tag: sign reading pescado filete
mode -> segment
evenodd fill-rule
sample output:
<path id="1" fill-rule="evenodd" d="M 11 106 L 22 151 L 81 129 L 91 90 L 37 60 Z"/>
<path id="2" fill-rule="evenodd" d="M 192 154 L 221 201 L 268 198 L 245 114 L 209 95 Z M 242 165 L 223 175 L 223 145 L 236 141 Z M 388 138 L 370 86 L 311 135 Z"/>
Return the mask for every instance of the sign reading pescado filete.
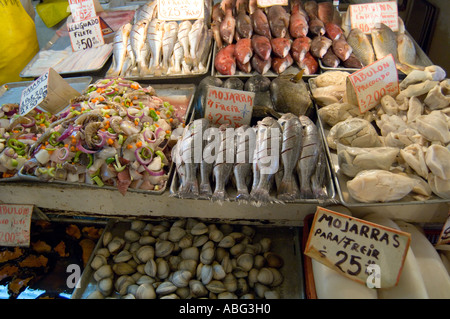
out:
<path id="1" fill-rule="evenodd" d="M 31 218 L 33 210 L 33 205 L 23 204 L 0 204 L 0 246 L 29 246 L 30 240 L 30 230 Z"/>
<path id="2" fill-rule="evenodd" d="M 378 60 L 371 64 L 351 74 L 347 78 L 347 99 L 349 103 L 358 105 L 361 113 L 364 113 L 379 104 L 382 97 L 386 95 L 396 96 L 399 92 L 399 86 L 398 75 L 395 62 L 391 53 L 390 55 Z"/>
<path id="3" fill-rule="evenodd" d="M 376 23 L 383 23 L 393 30 L 394 32 L 398 31 L 398 12 L 397 3 L 394 1 L 386 1 L 388 2 L 367 3 L 350 5 L 350 14 L 351 28 L 358 28 L 365 33 L 371 33 L 372 29 Z"/>
<path id="4" fill-rule="evenodd" d="M 345 276 L 360 283 L 365 284 L 369 275 L 366 271 L 368 266 L 375 265 L 380 266 L 380 288 L 387 288 L 395 286 L 399 280 L 411 239 L 410 234 L 391 228 L 376 224 L 318 207 L 315 214 L 304 253 L 308 256 L 333 269 Z"/>
<path id="5" fill-rule="evenodd" d="M 236 128 L 245 124 L 249 125 L 251 120 L 253 109 L 253 101 L 255 96 L 255 92 L 250 92 L 225 88 L 210 86 L 207 87 L 205 106 L 205 116 L 211 123 L 220 125 L 221 124 L 228 124 L 232 127 Z"/>

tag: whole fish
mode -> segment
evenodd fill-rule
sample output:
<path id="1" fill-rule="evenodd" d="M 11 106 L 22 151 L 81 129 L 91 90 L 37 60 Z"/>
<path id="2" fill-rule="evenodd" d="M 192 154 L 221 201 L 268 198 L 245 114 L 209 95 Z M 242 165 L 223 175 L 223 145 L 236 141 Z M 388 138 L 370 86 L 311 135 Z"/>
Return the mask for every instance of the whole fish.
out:
<path id="1" fill-rule="evenodd" d="M 245 6 L 240 6 L 242 7 L 238 8 L 238 13 L 236 17 L 236 31 L 235 33 L 237 41 L 241 38 L 250 38 L 253 34 L 253 29 L 252 22 L 250 16 L 246 13 L 246 9 Z"/>
<path id="2" fill-rule="evenodd" d="M 224 46 L 220 32 L 220 22 L 213 21 L 211 24 L 211 28 L 216 45 L 219 50 Z"/>
<path id="3" fill-rule="evenodd" d="M 268 19 L 266 15 L 262 9 L 258 7 L 250 16 L 252 23 L 254 33 L 269 38 L 271 37 L 271 33 Z"/>
<path id="4" fill-rule="evenodd" d="M 235 44 L 231 44 L 219 50 L 214 60 L 214 65 L 217 71 L 223 75 L 234 75 L 236 70 L 236 62 L 234 53 L 235 49 Z"/>
<path id="5" fill-rule="evenodd" d="M 254 13 L 257 9 L 258 8 L 257 4 L 257 0 L 249 0 L 248 3 L 248 12 L 250 15 Z"/>
<path id="6" fill-rule="evenodd" d="M 243 125 L 236 130 L 235 139 L 235 160 L 233 168 L 233 173 L 235 180 L 237 193 L 236 196 L 236 200 L 246 202 L 250 199 L 248 185 L 248 180 L 252 172 L 252 165 L 255 142 L 254 130 L 249 125 Z"/>
<path id="7" fill-rule="evenodd" d="M 178 148 L 179 148 L 180 143 L 176 143 L 173 147 L 171 151 L 171 157 L 174 164 L 175 162 L 175 168 L 177 173 L 179 186 L 177 191 L 181 191 L 184 188 L 186 179 L 185 178 L 185 165 L 181 158 L 180 153 Z M 178 142 L 180 141 L 179 139 Z"/>
<path id="8" fill-rule="evenodd" d="M 204 131 L 202 151 L 203 156 L 200 165 L 200 175 L 199 198 L 211 198 L 212 194 L 212 189 L 210 180 L 211 178 L 213 167 L 216 157 L 217 141 L 214 140 L 214 129 L 210 126 Z"/>
<path id="9" fill-rule="evenodd" d="M 280 58 L 284 58 L 289 54 L 291 47 L 291 42 L 289 39 L 283 38 L 273 38 L 269 41 L 271 42 L 272 51 L 276 56 Z"/>
<path id="10" fill-rule="evenodd" d="M 397 37 L 395 33 L 386 25 L 382 23 L 376 23 L 374 27 L 371 31 L 372 39 L 372 43 L 377 60 L 380 59 L 392 53 L 393 58 L 396 63 L 398 62 L 397 41 Z"/>
<path id="11" fill-rule="evenodd" d="M 292 37 L 295 38 L 302 37 L 300 36 L 306 37 L 309 31 L 308 18 L 307 14 L 306 13 L 301 7 L 300 3 L 297 1 L 296 3 L 292 5 L 290 20 L 289 28 L 289 32 Z"/>
<path id="12" fill-rule="evenodd" d="M 250 73 L 252 70 L 252 66 L 250 61 L 244 64 L 238 61 L 236 61 L 236 65 L 238 69 L 239 70 L 245 73 Z"/>
<path id="13" fill-rule="evenodd" d="M 139 72 L 140 76 L 145 76 L 146 74 L 150 74 L 149 63 L 150 58 L 151 54 L 151 50 L 149 45 L 147 41 L 145 41 L 143 46 L 141 50 L 141 59 L 139 67 Z"/>
<path id="14" fill-rule="evenodd" d="M 236 0 L 222 0 L 220 3 L 220 7 L 224 13 L 225 12 L 228 10 L 234 10 L 236 2 Z"/>
<path id="15" fill-rule="evenodd" d="M 334 68 L 338 67 L 341 61 L 340 60 L 333 52 L 332 48 L 329 48 L 326 53 L 322 58 L 321 60 L 324 65 L 328 67 Z"/>
<path id="16" fill-rule="evenodd" d="M 244 83 L 241 79 L 233 77 L 231 77 L 224 81 L 224 82 L 222 86 L 224 88 L 239 90 L 243 90 L 244 88 Z"/>
<path id="17" fill-rule="evenodd" d="M 325 24 L 332 22 L 333 20 L 335 9 L 332 2 L 321 2 L 319 3 L 318 4 L 318 13 L 317 17 Z"/>
<path id="18" fill-rule="evenodd" d="M 220 25 L 220 23 L 223 19 L 225 15 L 225 14 L 221 7 L 221 3 L 216 3 L 212 8 L 212 12 L 211 16 L 212 22 L 218 22 Z"/>
<path id="19" fill-rule="evenodd" d="M 271 57 L 270 57 L 266 60 L 261 59 L 258 55 L 254 54 L 251 60 L 251 64 L 252 68 L 262 75 L 266 73 L 270 70 L 271 66 Z"/>
<path id="20" fill-rule="evenodd" d="M 190 57 L 189 36 L 189 32 L 191 31 L 192 27 L 192 22 L 189 20 L 184 20 L 179 24 L 178 33 L 178 42 L 180 42 L 184 52 L 184 58 L 187 63 L 189 62 L 191 57 Z"/>
<path id="21" fill-rule="evenodd" d="M 333 41 L 328 38 L 324 36 L 317 36 L 312 39 L 311 43 L 310 52 L 313 56 L 317 58 L 321 58 L 326 54 L 328 49 L 332 46 Z"/>
<path id="22" fill-rule="evenodd" d="M 302 148 L 302 124 L 299 118 L 291 113 L 285 113 L 278 121 L 280 124 L 282 131 L 282 136 L 281 159 L 283 166 L 283 175 L 278 190 L 278 198 L 284 201 L 291 201 L 300 198 L 300 191 L 295 178 L 294 173 L 297 166 L 297 162 L 299 161 Z"/>
<path id="23" fill-rule="evenodd" d="M 184 51 L 182 46 L 179 41 L 177 41 L 174 46 L 173 53 L 171 61 L 171 67 L 168 72 L 169 74 L 173 73 L 178 74 L 182 73 L 182 62 L 184 58 Z"/>
<path id="24" fill-rule="evenodd" d="M 308 37 L 299 37 L 294 40 L 291 45 L 291 54 L 294 60 L 297 64 L 301 62 L 304 58 L 308 51 L 309 53 L 312 40 Z"/>
<path id="25" fill-rule="evenodd" d="M 197 19 L 192 25 L 192 27 L 188 34 L 189 42 L 189 48 L 190 58 L 189 64 L 192 65 L 197 58 L 196 54 L 198 50 L 199 42 L 200 44 L 201 37 L 206 26 L 204 20 L 205 19 Z"/>
<path id="26" fill-rule="evenodd" d="M 165 22 L 161 20 L 157 19 L 153 19 L 150 23 L 148 29 L 147 36 L 146 40 L 150 48 L 151 54 L 150 64 L 149 69 L 150 67 L 150 72 L 154 72 L 158 68 L 160 67 L 161 58 L 162 54 L 162 46 L 164 30 L 164 26 Z"/>
<path id="27" fill-rule="evenodd" d="M 344 67 L 348 68 L 352 68 L 359 69 L 364 67 L 364 66 L 360 60 L 358 59 L 354 53 L 352 53 L 349 58 L 345 61 L 343 63 Z"/>
<path id="28" fill-rule="evenodd" d="M 318 151 L 319 153 L 315 171 L 311 177 L 311 185 L 313 197 L 317 199 L 325 199 L 327 196 L 326 190 L 324 190 L 325 183 L 327 162 L 326 161 L 326 155 L 323 148 L 321 139 L 319 139 L 319 144 Z"/>
<path id="29" fill-rule="evenodd" d="M 312 198 L 313 196 L 311 185 L 311 177 L 315 171 L 318 159 L 319 153 L 320 139 L 316 125 L 311 120 L 309 117 L 302 115 L 299 118 L 302 125 L 302 148 L 300 158 L 297 164 L 297 174 L 299 178 L 300 186 L 300 198 Z"/>
<path id="30" fill-rule="evenodd" d="M 222 39 L 225 44 L 232 44 L 235 36 L 236 25 L 236 21 L 233 15 L 232 10 L 233 9 L 229 9 L 225 12 L 225 16 L 223 20 L 220 24 L 220 34 Z"/>
<path id="31" fill-rule="evenodd" d="M 140 21 L 143 20 L 147 20 L 149 21 L 157 16 L 157 2 L 156 0 L 152 0 L 140 6 L 135 12 L 135 14 L 133 18 L 133 24 L 135 24 Z"/>
<path id="32" fill-rule="evenodd" d="M 311 18 L 309 22 L 309 29 L 312 34 L 317 35 L 324 35 L 326 32 L 324 23 L 319 19 L 317 18 Z"/>
<path id="33" fill-rule="evenodd" d="M 318 4 L 316 1 L 310 0 L 311 1 L 306 1 L 303 6 L 310 19 L 317 18 L 318 16 Z"/>
<path id="34" fill-rule="evenodd" d="M 257 205 L 265 204 L 275 201 L 270 194 L 271 186 L 274 176 L 278 172 L 280 165 L 281 136 L 281 132 L 279 124 L 273 117 L 265 117 L 264 119 L 258 122 L 257 126 L 255 156 L 259 176 L 257 185 L 251 191 L 251 200 Z"/>
<path id="35" fill-rule="evenodd" d="M 246 64 L 246 63 L 250 62 L 251 58 L 253 55 L 252 42 L 250 38 L 242 38 L 236 42 L 234 54 L 236 58 L 236 61 L 242 64 Z"/>
<path id="36" fill-rule="evenodd" d="M 400 33 L 397 35 L 398 57 L 399 62 L 405 64 L 410 65 L 414 65 L 416 61 L 416 51 L 415 46 L 412 39 L 406 34 L 404 33 Z"/>
<path id="37" fill-rule="evenodd" d="M 185 127 L 182 137 L 180 141 L 179 150 L 181 159 L 184 164 L 185 179 L 183 188 L 179 192 L 180 198 L 197 198 L 199 194 L 199 189 L 197 177 L 198 164 L 202 161 L 202 147 L 204 132 L 209 126 L 209 120 L 203 118 L 195 120 Z"/>
<path id="38" fill-rule="evenodd" d="M 361 62 L 364 65 L 369 65 L 375 61 L 375 54 L 369 37 L 358 28 L 353 28 L 349 33 L 347 39 L 348 44 L 352 47 L 352 51 L 355 55 Z"/>
<path id="39" fill-rule="evenodd" d="M 121 26 L 116 32 L 114 36 L 113 53 L 113 68 L 108 71 L 109 75 L 114 76 L 118 76 L 122 75 L 122 72 L 125 71 L 124 66 L 127 55 L 127 46 L 132 25 L 129 23 Z"/>
<path id="40" fill-rule="evenodd" d="M 327 37 L 328 37 L 332 40 L 335 40 L 343 36 L 343 32 L 344 33 L 340 26 L 334 23 L 330 22 L 329 22 L 325 24 L 325 29 Z"/>
<path id="41" fill-rule="evenodd" d="M 162 45 L 162 53 L 163 63 L 162 68 L 164 73 L 167 73 L 169 66 L 169 62 L 172 55 L 175 44 L 177 40 L 178 34 L 178 23 L 174 21 L 164 23 L 164 31 Z"/>
<path id="42" fill-rule="evenodd" d="M 130 42 L 132 50 L 134 54 L 136 66 L 138 67 L 144 64 L 144 57 L 142 53 L 144 46 L 146 42 L 148 24 L 147 20 L 141 20 L 132 26 L 130 33 Z"/>
<path id="43" fill-rule="evenodd" d="M 352 52 L 352 48 L 347 42 L 344 37 L 332 41 L 332 48 L 335 55 L 342 61 L 346 61 L 350 56 Z"/>
<path id="44" fill-rule="evenodd" d="M 268 8 L 267 17 L 269 22 L 269 26 L 271 31 L 271 35 L 274 37 L 284 37 L 288 34 L 290 21 L 290 14 L 285 10 L 283 6 L 279 5 L 275 5 Z"/>
<path id="45" fill-rule="evenodd" d="M 127 52 L 127 56 L 124 67 L 123 68 L 124 70 L 123 75 L 127 75 L 131 74 L 134 70 L 135 68 L 137 71 L 136 62 L 136 58 L 134 52 L 132 48 L 131 41 L 131 30 L 130 32 L 130 36 L 129 36 L 126 48 Z"/>
<path id="46" fill-rule="evenodd" d="M 215 161 L 213 167 L 213 174 L 215 185 L 214 194 L 213 192 L 212 199 L 214 201 L 223 202 L 227 197 L 226 186 L 232 173 L 233 168 L 234 156 L 234 131 L 226 129 L 230 126 L 226 124 L 222 124 L 219 128 L 219 145 Z"/>
<path id="47" fill-rule="evenodd" d="M 267 60 L 270 58 L 272 50 L 269 38 L 259 35 L 254 35 L 251 40 L 252 47 L 254 54 L 258 55 L 262 60 Z"/>
<path id="48" fill-rule="evenodd" d="M 309 75 L 316 74 L 319 66 L 317 61 L 308 51 L 305 55 L 304 59 L 299 63 L 297 63 L 301 69 L 304 69 L 304 73 L 305 75 Z"/>
<path id="49" fill-rule="evenodd" d="M 199 60 L 198 66 L 199 72 L 206 72 L 209 56 L 211 50 L 212 44 L 213 34 L 211 29 L 205 29 L 207 28 L 204 29 L 205 33 L 205 37 L 204 37 L 202 45 L 200 47 L 198 52 Z"/>
<path id="50" fill-rule="evenodd" d="M 286 57 L 282 58 L 278 57 L 273 57 L 271 62 L 271 66 L 273 71 L 278 74 L 280 74 L 282 73 L 292 65 L 294 61 L 293 62 L 292 56 L 288 53 Z"/>

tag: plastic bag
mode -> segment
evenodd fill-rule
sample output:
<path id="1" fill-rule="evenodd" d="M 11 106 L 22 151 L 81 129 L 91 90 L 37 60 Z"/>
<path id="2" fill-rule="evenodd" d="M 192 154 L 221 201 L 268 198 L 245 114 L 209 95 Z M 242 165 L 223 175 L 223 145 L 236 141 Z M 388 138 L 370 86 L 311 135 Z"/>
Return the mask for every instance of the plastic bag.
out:
<path id="1" fill-rule="evenodd" d="M 36 28 L 34 22 L 24 9 L 19 0 L 14 1 L 3 2 L 2 10 L 0 10 L 0 28 L 2 31 L 2 41 L 0 41 L 0 85 L 10 82 L 14 82 L 26 80 L 20 77 L 20 73 L 23 69 L 36 54 L 39 50 L 39 45 L 37 37 Z"/>

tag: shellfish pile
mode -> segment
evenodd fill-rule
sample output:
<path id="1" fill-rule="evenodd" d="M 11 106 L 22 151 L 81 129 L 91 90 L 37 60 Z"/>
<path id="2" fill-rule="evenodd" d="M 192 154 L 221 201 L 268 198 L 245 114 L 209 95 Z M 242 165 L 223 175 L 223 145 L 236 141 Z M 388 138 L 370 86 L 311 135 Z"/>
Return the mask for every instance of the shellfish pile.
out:
<path id="1" fill-rule="evenodd" d="M 103 246 L 96 251 L 90 264 L 96 284 L 96 289 L 87 296 L 88 299 L 107 298 L 146 299 L 188 299 L 193 298 L 228 299 L 280 298 L 278 289 L 284 278 L 280 269 L 284 263 L 282 257 L 271 251 L 271 239 L 267 237 L 255 241 L 256 228 L 245 225 L 234 226 L 227 224 L 207 224 L 201 221 L 189 218 L 170 222 L 166 221 L 155 223 L 138 220 L 131 221 L 121 236 L 113 235 L 113 231 L 106 231 L 102 238 Z"/>

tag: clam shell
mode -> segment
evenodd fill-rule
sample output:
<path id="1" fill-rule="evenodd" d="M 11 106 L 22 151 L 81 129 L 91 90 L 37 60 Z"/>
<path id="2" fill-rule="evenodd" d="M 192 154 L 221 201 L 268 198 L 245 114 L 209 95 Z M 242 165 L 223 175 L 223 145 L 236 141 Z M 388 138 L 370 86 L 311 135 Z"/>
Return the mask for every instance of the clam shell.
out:
<path id="1" fill-rule="evenodd" d="M 276 287 L 282 284 L 284 278 L 279 270 L 275 268 L 270 267 L 269 270 L 272 272 L 273 276 L 273 281 L 271 285 L 272 287 Z"/>
<path id="2" fill-rule="evenodd" d="M 244 253 L 240 255 L 236 258 L 237 266 L 241 268 L 243 270 L 248 272 L 249 271 L 253 268 L 254 260 L 254 258 L 252 254 L 246 253 Z"/>
<path id="3" fill-rule="evenodd" d="M 139 220 L 132 220 L 130 224 L 130 229 L 136 231 L 136 232 L 140 232 L 143 231 L 146 225 L 147 224 L 143 221 Z"/>
<path id="4" fill-rule="evenodd" d="M 104 232 L 102 239 L 103 246 L 105 246 L 106 247 L 110 242 L 113 238 L 113 236 L 111 232 L 109 231 L 105 231 L 107 232 Z"/>
<path id="5" fill-rule="evenodd" d="M 205 286 L 207 284 L 212 280 L 213 276 L 213 269 L 211 265 L 207 264 L 206 265 L 202 265 L 200 273 L 200 277 L 201 281 Z"/>
<path id="6" fill-rule="evenodd" d="M 159 295 L 167 295 L 172 293 L 176 291 L 177 289 L 177 288 L 173 283 L 169 281 L 166 281 L 162 283 L 156 288 L 156 293 Z"/>
<path id="7" fill-rule="evenodd" d="M 168 262 L 164 259 L 160 258 L 158 258 L 156 262 L 157 266 L 157 277 L 162 280 L 167 278 L 169 275 L 170 271 Z"/>
<path id="8" fill-rule="evenodd" d="M 219 227 L 219 228 L 225 236 L 229 234 L 234 231 L 234 229 L 232 225 L 228 224 L 221 224 Z"/>
<path id="9" fill-rule="evenodd" d="M 111 277 L 107 277 L 100 280 L 97 285 L 98 290 L 105 296 L 109 296 L 111 294 L 113 286 L 113 280 Z"/>
<path id="10" fill-rule="evenodd" d="M 271 239 L 266 237 L 264 238 L 262 238 L 259 243 L 261 244 L 263 254 L 264 253 L 269 251 L 271 247 Z"/>
<path id="11" fill-rule="evenodd" d="M 200 247 L 204 245 L 209 239 L 210 238 L 206 235 L 202 235 L 198 236 L 194 236 L 193 242 L 193 246 L 198 247 Z"/>
<path id="12" fill-rule="evenodd" d="M 182 259 L 180 255 L 174 256 L 173 255 L 168 258 L 169 267 L 171 271 L 175 271 L 178 270 L 178 266 Z"/>
<path id="13" fill-rule="evenodd" d="M 109 249 L 105 247 L 102 247 L 97 250 L 96 255 L 100 255 L 106 257 L 104 258 L 108 258 L 111 255 Z"/>
<path id="14" fill-rule="evenodd" d="M 176 226 L 172 226 L 169 231 L 168 237 L 168 241 L 169 240 L 173 242 L 177 242 L 181 240 L 186 234 L 186 230 L 180 227 Z"/>
<path id="15" fill-rule="evenodd" d="M 132 243 L 131 243 L 128 249 L 131 252 L 129 253 L 134 253 L 141 247 L 143 246 L 137 241 Z"/>
<path id="16" fill-rule="evenodd" d="M 132 294 L 130 293 L 122 297 L 122 299 L 136 299 L 135 294 Z"/>
<path id="17" fill-rule="evenodd" d="M 194 279 L 189 281 L 189 287 L 191 291 L 192 294 L 196 297 L 203 297 L 207 295 L 208 293 L 208 291 L 202 283 L 198 280 L 197 280 Z"/>
<path id="18" fill-rule="evenodd" d="M 260 283 L 255 283 L 255 285 L 254 289 L 257 296 L 257 297 L 262 298 L 264 298 L 264 294 L 268 291 L 270 290 L 270 288 Z"/>
<path id="19" fill-rule="evenodd" d="M 140 233 L 134 230 L 130 230 L 132 229 L 125 231 L 124 235 L 124 239 L 129 242 L 134 242 L 140 239 Z"/>
<path id="20" fill-rule="evenodd" d="M 284 265 L 284 261 L 282 257 L 275 253 L 271 252 L 267 252 L 263 254 L 265 258 L 268 266 L 271 267 L 276 268 L 280 268 Z"/>
<path id="21" fill-rule="evenodd" d="M 178 244 L 181 249 L 184 249 L 192 246 L 193 244 L 193 236 L 190 234 L 186 234 L 183 238 L 182 237 L 178 243 Z"/>
<path id="22" fill-rule="evenodd" d="M 145 265 L 144 270 L 147 275 L 151 277 L 156 277 L 157 273 L 157 265 L 154 259 L 150 259 Z"/>
<path id="23" fill-rule="evenodd" d="M 251 288 L 255 287 L 254 286 L 258 281 L 258 276 L 259 270 L 255 268 L 254 268 L 250 270 L 248 276 L 248 283 Z"/>
<path id="24" fill-rule="evenodd" d="M 178 287 L 176 291 L 176 295 L 180 297 L 182 299 L 187 299 L 191 297 L 191 292 L 189 288 L 190 287 Z"/>
<path id="25" fill-rule="evenodd" d="M 140 262 L 145 263 L 151 259 L 153 259 L 155 256 L 155 250 L 153 246 L 145 245 L 146 246 L 141 246 L 136 252 L 136 256 Z"/>
<path id="26" fill-rule="evenodd" d="M 199 259 L 200 253 L 198 248 L 193 246 L 191 247 L 185 248 L 181 251 L 180 255 L 182 259 L 188 259 L 198 261 Z"/>
<path id="27" fill-rule="evenodd" d="M 256 255 L 254 258 L 254 268 L 260 269 L 260 268 L 264 267 L 266 262 L 265 258 L 261 255 Z"/>
<path id="28" fill-rule="evenodd" d="M 216 263 L 212 265 L 213 273 L 213 278 L 216 280 L 222 280 L 224 277 L 225 279 L 226 273 L 224 269 L 223 268 L 221 264 Z"/>
<path id="29" fill-rule="evenodd" d="M 192 227 L 191 232 L 192 235 L 202 235 L 207 233 L 208 232 L 208 228 L 204 223 L 200 222 L 198 222 Z"/>
<path id="30" fill-rule="evenodd" d="M 164 295 L 159 298 L 161 299 L 180 299 L 180 298 L 177 294 L 173 293 L 172 294 Z"/>
<path id="31" fill-rule="evenodd" d="M 147 275 L 142 275 L 137 281 L 136 279 L 136 284 L 140 285 L 146 283 L 153 284 L 155 281 L 155 279 Z"/>
<path id="32" fill-rule="evenodd" d="M 267 299 L 280 299 L 280 296 L 278 292 L 274 290 L 269 290 L 264 292 L 264 298 Z"/>
<path id="33" fill-rule="evenodd" d="M 171 254 L 173 250 L 174 246 L 174 245 L 172 242 L 165 240 L 157 242 L 156 241 L 155 248 L 155 256 L 158 257 L 165 257 Z"/>
<path id="34" fill-rule="evenodd" d="M 113 277 L 114 274 L 111 266 L 107 264 L 105 264 L 95 271 L 93 275 L 94 278 L 97 282 L 104 278 L 111 277 Z"/>
<path id="35" fill-rule="evenodd" d="M 246 244 L 242 243 L 237 243 L 239 244 L 236 244 L 232 247 L 230 249 L 230 253 L 235 256 L 240 254 L 244 252 L 246 247 Z"/>
<path id="36" fill-rule="evenodd" d="M 191 272 L 191 274 L 194 274 L 196 272 L 197 264 L 198 264 L 197 260 L 189 259 L 183 259 L 178 265 L 178 270 L 187 270 Z"/>
<path id="37" fill-rule="evenodd" d="M 131 294 L 131 295 L 135 296 L 138 288 L 139 286 L 139 284 L 135 284 L 137 283 L 133 284 L 132 284 L 127 287 L 127 294 Z"/>
<path id="38" fill-rule="evenodd" d="M 163 233 L 167 231 L 168 231 L 168 227 L 166 225 L 160 224 L 154 226 L 151 231 L 151 235 L 154 237 L 158 237 Z"/>
<path id="39" fill-rule="evenodd" d="M 220 242 L 218 244 L 219 247 L 228 248 L 233 247 L 235 244 L 235 240 L 232 236 L 228 235 L 226 236 L 224 236 Z"/>
<path id="40" fill-rule="evenodd" d="M 145 264 L 140 264 L 136 266 L 136 271 L 142 275 L 146 274 L 145 273 Z"/>
<path id="41" fill-rule="evenodd" d="M 163 240 L 168 240 L 169 236 L 169 231 L 164 231 L 166 232 L 161 232 L 163 233 L 159 234 L 158 239 Z"/>
<path id="42" fill-rule="evenodd" d="M 249 292 L 250 289 L 248 284 L 246 280 L 247 279 L 242 278 L 238 278 L 240 279 L 237 279 L 237 287 L 236 294 L 239 295 L 243 295 Z"/>
<path id="43" fill-rule="evenodd" d="M 152 284 L 147 283 L 143 283 L 145 284 L 140 285 L 137 290 L 136 293 L 136 299 L 155 299 L 156 297 L 156 293 Z"/>
<path id="44" fill-rule="evenodd" d="M 255 299 L 255 298 L 254 294 L 250 293 L 248 293 L 246 294 L 241 296 L 240 299 Z"/>
<path id="45" fill-rule="evenodd" d="M 185 219 L 179 219 L 177 220 L 172 223 L 172 227 L 178 227 L 185 228 L 186 224 L 187 224 L 187 220 Z"/>
<path id="46" fill-rule="evenodd" d="M 259 270 L 257 277 L 258 282 L 264 285 L 270 285 L 273 283 L 274 277 L 273 273 L 269 268 L 265 267 L 264 267 Z"/>
<path id="47" fill-rule="evenodd" d="M 122 275 L 115 280 L 114 286 L 117 292 L 119 292 L 119 294 L 123 295 L 127 294 L 128 287 L 133 284 L 135 284 L 135 283 L 134 279 L 131 276 L 127 275 Z"/>
<path id="48" fill-rule="evenodd" d="M 192 273 L 186 270 L 179 270 L 174 272 L 172 278 L 172 282 L 175 286 L 180 287 L 187 287 L 190 279 L 192 278 Z"/>
<path id="49" fill-rule="evenodd" d="M 241 229 L 241 232 L 245 235 L 251 238 L 253 238 L 255 236 L 256 232 L 255 228 L 252 227 L 247 225 L 243 225 Z"/>
<path id="50" fill-rule="evenodd" d="M 234 242 L 239 242 L 243 240 L 246 236 L 243 233 L 239 232 L 233 232 L 228 235 L 229 236 L 230 236 L 236 241 Z"/>
<path id="51" fill-rule="evenodd" d="M 103 299 L 106 297 L 98 290 L 96 290 L 94 291 L 87 296 L 87 299 Z"/>
<path id="52" fill-rule="evenodd" d="M 219 294 L 223 292 L 227 291 L 225 287 L 223 281 L 213 280 L 204 286 L 211 292 L 215 294 Z"/>
<path id="53" fill-rule="evenodd" d="M 238 287 L 237 284 L 237 280 L 235 276 L 231 273 L 228 273 L 223 280 L 224 285 L 227 291 L 231 292 L 235 292 L 236 291 Z"/>
<path id="54" fill-rule="evenodd" d="M 136 271 L 134 267 L 133 268 L 130 264 L 123 262 L 115 264 L 112 267 L 113 271 L 118 275 L 128 275 L 133 273 Z"/>
<path id="55" fill-rule="evenodd" d="M 232 262 L 229 256 L 228 255 L 224 257 L 221 262 L 222 267 L 226 273 L 231 273 L 233 271 L 233 267 Z"/>
<path id="56" fill-rule="evenodd" d="M 132 258 L 132 254 L 128 251 L 127 250 L 123 250 L 121 251 L 113 257 L 113 261 L 116 263 L 123 263 L 128 261 Z"/>
<path id="57" fill-rule="evenodd" d="M 150 245 L 155 243 L 156 242 L 156 238 L 152 236 L 148 235 L 144 235 L 139 238 L 139 244 L 144 245 Z"/>
<path id="58" fill-rule="evenodd" d="M 217 228 L 212 230 L 209 233 L 209 239 L 217 243 L 221 241 L 222 240 L 224 236 L 222 232 L 218 229 Z"/>
<path id="59" fill-rule="evenodd" d="M 124 239 L 118 237 L 114 237 L 108 244 L 107 247 L 111 254 L 115 254 L 117 253 L 124 247 L 125 243 Z"/>
<path id="60" fill-rule="evenodd" d="M 238 297 L 234 294 L 230 292 L 226 291 L 221 293 L 220 292 L 217 296 L 217 299 L 238 299 Z"/>
<path id="61" fill-rule="evenodd" d="M 187 231 L 190 231 L 198 222 L 199 224 L 199 221 L 193 218 L 188 218 L 186 221 L 185 227 Z"/>
<path id="62" fill-rule="evenodd" d="M 107 260 L 105 256 L 101 255 L 96 255 L 92 260 L 91 264 L 91 268 L 93 268 L 95 270 L 99 269 L 102 266 L 107 264 Z"/>
<path id="63" fill-rule="evenodd" d="M 221 247 L 217 247 L 216 250 L 216 259 L 219 263 L 222 262 L 222 261 L 225 256 L 229 256 L 229 253 L 225 248 Z"/>
<path id="64" fill-rule="evenodd" d="M 202 262 L 204 264 L 211 264 L 214 259 L 215 255 L 215 249 L 211 247 L 203 250 L 202 251 L 200 254 L 200 262 Z"/>

